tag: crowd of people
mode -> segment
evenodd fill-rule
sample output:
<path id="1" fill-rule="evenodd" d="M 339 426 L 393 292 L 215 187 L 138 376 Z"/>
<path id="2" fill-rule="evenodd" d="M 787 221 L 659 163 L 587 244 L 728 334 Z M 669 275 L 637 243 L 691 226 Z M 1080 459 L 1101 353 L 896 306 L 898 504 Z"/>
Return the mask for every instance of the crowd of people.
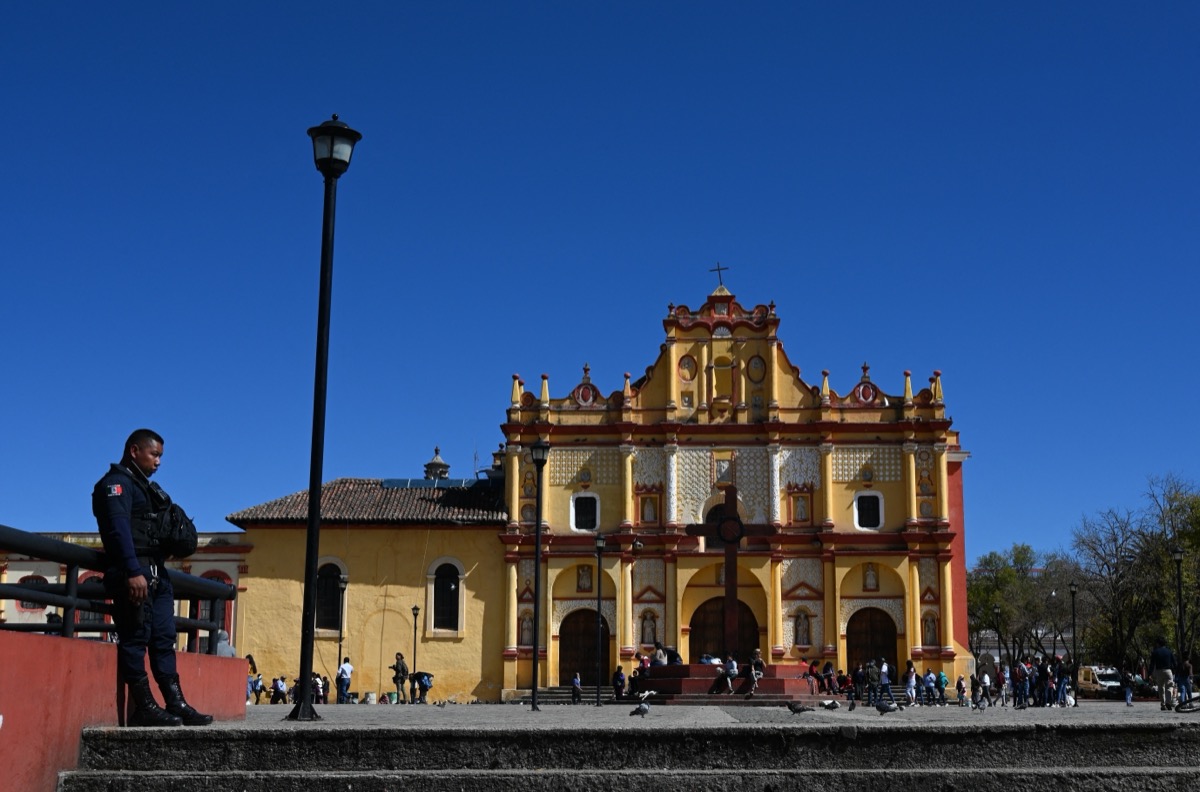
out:
<path id="1" fill-rule="evenodd" d="M 428 704 L 428 692 L 433 686 L 434 675 L 423 671 L 409 672 L 407 664 L 402 653 L 396 652 L 396 663 L 388 667 L 393 671 L 392 683 L 397 687 L 394 701 L 387 693 L 381 694 L 376 701 L 381 704 Z M 270 704 L 293 704 L 298 701 L 300 685 L 299 678 L 293 678 L 289 686 L 287 676 L 272 677 L 269 684 L 258 671 L 252 655 L 245 655 L 249 666 L 246 691 L 247 704 L 261 704 L 265 696 Z M 313 671 L 311 685 L 313 704 L 330 704 L 330 690 L 336 690 L 336 703 L 341 704 L 355 703 L 356 699 L 350 690 L 354 669 L 349 657 L 345 657 L 337 670 L 332 684 L 328 676 L 323 676 Z"/>

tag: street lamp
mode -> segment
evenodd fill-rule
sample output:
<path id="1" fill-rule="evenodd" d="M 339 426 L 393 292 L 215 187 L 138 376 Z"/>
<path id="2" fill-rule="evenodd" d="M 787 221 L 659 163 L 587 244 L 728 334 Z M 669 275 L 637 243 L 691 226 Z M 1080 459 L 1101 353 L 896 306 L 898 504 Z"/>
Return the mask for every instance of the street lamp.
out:
<path id="1" fill-rule="evenodd" d="M 296 705 L 287 718 L 304 721 L 321 719 L 312 704 L 312 672 L 315 629 L 317 563 L 319 550 L 320 511 L 328 361 L 329 330 L 336 193 L 337 180 L 348 168 L 355 144 L 361 139 L 362 135 L 338 120 L 336 114 L 331 119 L 307 131 L 312 140 L 315 166 L 324 176 L 324 196 L 313 418 L 304 581 L 302 599 L 302 627 L 299 688 Z"/>
<path id="2" fill-rule="evenodd" d="M 530 447 L 531 456 L 536 468 L 536 503 L 534 588 L 533 629 L 532 682 L 532 711 L 540 711 L 538 704 L 538 692 L 539 676 L 538 672 L 539 652 L 541 589 L 541 545 L 540 541 L 543 516 L 543 474 L 551 447 L 548 442 L 539 438 Z"/>
<path id="3" fill-rule="evenodd" d="M 1172 552 L 1172 557 L 1176 563 L 1177 579 L 1177 635 L 1176 648 L 1180 658 L 1184 657 L 1183 636 L 1183 620 L 1184 616 L 1182 590 L 1182 563 L 1184 555 L 1184 549 L 1180 546 L 1176 546 Z"/>
<path id="4" fill-rule="evenodd" d="M 1079 660 L 1077 646 L 1076 607 L 1077 584 L 1072 580 L 1069 585 L 1071 595 L 1072 619 L 1072 690 L 1075 700 L 1074 707 L 1078 706 L 1079 693 L 1078 688 L 1078 676 Z"/>
<path id="5" fill-rule="evenodd" d="M 415 605 L 412 607 L 413 623 L 413 641 L 412 656 L 413 660 L 412 673 L 418 672 L 417 659 L 417 642 L 418 620 L 420 610 L 419 606 Z"/>
<path id="6" fill-rule="evenodd" d="M 601 590 L 601 566 L 602 554 L 605 544 L 605 537 L 599 533 L 599 527 L 594 538 L 596 557 L 596 572 L 595 576 L 596 598 L 596 707 L 601 706 L 602 662 L 603 650 L 602 641 Z"/>
<path id="7" fill-rule="evenodd" d="M 1001 608 L 999 604 L 994 604 L 992 609 L 997 641 L 997 663 L 1000 664 L 1002 658 L 1003 646 L 1001 638 L 1000 623 Z"/>

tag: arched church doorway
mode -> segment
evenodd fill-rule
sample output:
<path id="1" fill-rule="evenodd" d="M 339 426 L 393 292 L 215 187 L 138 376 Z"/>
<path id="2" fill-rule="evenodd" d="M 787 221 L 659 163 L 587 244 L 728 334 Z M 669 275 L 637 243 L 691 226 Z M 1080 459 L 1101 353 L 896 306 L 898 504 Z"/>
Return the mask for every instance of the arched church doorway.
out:
<path id="1" fill-rule="evenodd" d="M 738 601 L 738 646 L 726 648 L 724 634 L 724 597 L 716 597 L 708 600 L 698 607 L 691 618 L 689 641 L 689 662 L 696 663 L 705 654 L 724 659 L 726 651 L 733 651 L 736 659 L 741 663 L 750 656 L 755 648 L 759 648 L 759 627 L 752 611 L 745 603 Z"/>
<path id="2" fill-rule="evenodd" d="M 889 614 L 878 608 L 864 608 L 857 611 L 848 621 L 846 630 L 847 666 L 848 671 L 859 663 L 865 664 L 870 660 L 878 661 L 884 657 L 893 668 L 897 667 L 897 633 L 895 623 Z"/>
<path id="3" fill-rule="evenodd" d="M 564 618 L 559 629 L 558 653 L 559 657 L 559 685 L 568 685 L 576 672 L 580 673 L 581 683 L 588 686 L 597 684 L 596 674 L 597 650 L 596 611 L 592 609 L 575 610 Z M 607 682 L 607 676 L 612 670 L 610 663 L 610 635 L 607 621 L 601 618 L 601 682 Z"/>

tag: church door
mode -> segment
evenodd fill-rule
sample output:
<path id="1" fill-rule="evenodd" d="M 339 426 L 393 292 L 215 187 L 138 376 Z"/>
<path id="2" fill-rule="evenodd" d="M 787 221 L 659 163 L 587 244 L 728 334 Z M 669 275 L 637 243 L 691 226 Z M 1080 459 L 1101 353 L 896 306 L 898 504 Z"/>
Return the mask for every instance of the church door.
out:
<path id="1" fill-rule="evenodd" d="M 870 659 L 877 662 L 884 657 L 894 669 L 899 661 L 897 654 L 897 635 L 895 623 L 885 611 L 877 608 L 863 608 L 855 613 L 848 622 L 846 632 L 847 658 L 847 671 L 861 662 L 865 665 Z"/>
<path id="2" fill-rule="evenodd" d="M 597 648 L 596 643 L 596 611 L 591 609 L 573 611 L 562 621 L 559 631 L 558 651 L 559 655 L 559 685 L 569 685 L 576 671 L 580 674 L 582 685 L 596 685 Z M 602 681 L 606 682 L 613 669 L 610 665 L 610 644 L 609 629 L 606 620 L 601 621 L 601 667 Z"/>
<path id="3" fill-rule="evenodd" d="M 724 647 L 724 597 L 715 597 L 702 604 L 693 614 L 690 624 L 689 647 L 689 662 L 698 663 L 701 657 L 706 654 L 724 659 L 727 649 L 732 650 L 737 660 L 742 663 L 750 656 L 755 648 L 761 648 L 759 644 L 759 627 L 751 610 L 744 602 L 738 601 L 738 647 Z"/>

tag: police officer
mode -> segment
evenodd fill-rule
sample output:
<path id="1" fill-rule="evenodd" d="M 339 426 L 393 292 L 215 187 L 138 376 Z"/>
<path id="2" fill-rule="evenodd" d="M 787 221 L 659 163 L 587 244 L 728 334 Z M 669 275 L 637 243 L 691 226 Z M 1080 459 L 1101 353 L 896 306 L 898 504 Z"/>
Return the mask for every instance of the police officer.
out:
<path id="1" fill-rule="evenodd" d="M 154 499 L 161 496 L 151 490 L 149 479 L 159 467 L 163 451 L 163 437 L 149 429 L 138 429 L 127 438 L 121 462 L 113 465 L 93 489 L 92 506 L 109 564 L 103 580 L 113 604 L 113 613 L 118 639 L 118 670 L 120 679 L 127 684 L 134 709 L 127 721 L 130 726 L 206 725 L 212 722 L 212 716 L 199 713 L 186 702 L 181 691 L 175 656 L 176 634 L 173 591 L 161 552 L 150 547 L 148 528 L 153 524 L 152 513 L 158 511 Z M 152 673 L 166 703 L 165 711 L 155 702 L 145 670 L 145 657 L 148 649 Z"/>

